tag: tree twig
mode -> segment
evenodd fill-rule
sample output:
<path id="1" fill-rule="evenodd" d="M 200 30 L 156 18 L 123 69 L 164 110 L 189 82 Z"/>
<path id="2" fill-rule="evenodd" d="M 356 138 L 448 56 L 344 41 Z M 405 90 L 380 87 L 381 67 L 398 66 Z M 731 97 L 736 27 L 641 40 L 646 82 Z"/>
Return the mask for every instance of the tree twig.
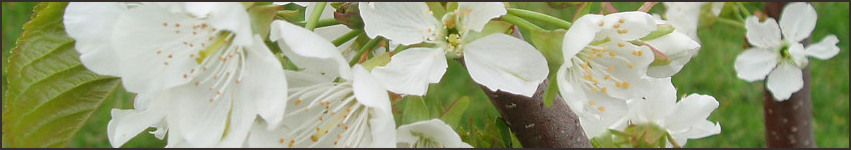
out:
<path id="1" fill-rule="evenodd" d="M 792 94 L 788 100 L 780 102 L 776 101 L 770 92 L 765 87 L 764 96 L 764 105 L 765 135 L 767 147 L 772 148 L 789 148 L 793 147 L 798 148 L 813 148 L 817 147 L 813 135 L 812 123 L 811 82 L 811 73 L 809 65 L 803 70 L 803 89 L 797 92 Z M 771 17 L 776 18 L 780 18 L 780 12 L 786 3 L 784 2 L 768 2 L 765 6 L 766 13 Z M 811 44 L 811 38 L 807 38 L 802 42 L 806 45 Z"/>
<path id="2" fill-rule="evenodd" d="M 509 93 L 501 90 L 494 91 L 482 85 L 480 85 L 500 114 L 505 122 L 516 136 L 523 146 L 529 148 L 591 148 L 592 146 L 579 122 L 578 118 L 563 100 L 561 96 L 557 96 L 551 107 L 546 106 L 543 99 L 546 88 L 549 80 L 545 80 L 539 84 L 535 93 L 532 97 L 528 97 Z M 515 25 L 513 36 L 523 39 Z M 465 64 L 462 57 L 457 60 Z"/>

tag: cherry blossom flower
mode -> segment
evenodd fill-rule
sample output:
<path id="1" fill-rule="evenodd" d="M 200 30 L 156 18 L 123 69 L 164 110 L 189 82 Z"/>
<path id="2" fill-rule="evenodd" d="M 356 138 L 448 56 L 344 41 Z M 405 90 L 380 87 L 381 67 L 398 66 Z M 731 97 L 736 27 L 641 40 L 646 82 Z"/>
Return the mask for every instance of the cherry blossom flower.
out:
<path id="1" fill-rule="evenodd" d="M 170 141 L 186 141 L 182 144 L 169 144 L 191 147 L 238 147 L 244 140 L 252 123 L 258 115 L 273 125 L 281 121 L 286 93 L 273 91 L 286 91 L 286 82 L 283 70 L 279 62 L 265 45 L 260 37 L 251 33 L 249 16 L 242 3 L 100 3 L 96 4 L 72 3 L 66 8 L 65 23 L 69 35 L 78 41 L 81 60 L 95 72 L 121 77 L 125 88 L 141 96 L 135 110 L 113 110 L 113 118 L 110 122 L 110 140 L 114 147 L 118 147 L 146 128 L 153 126 L 161 129 L 158 134 L 168 131 Z"/>
<path id="2" fill-rule="evenodd" d="M 793 93 L 803 89 L 802 69 L 808 65 L 808 56 L 820 59 L 828 59 L 839 53 L 839 49 L 836 45 L 839 41 L 835 35 L 829 35 L 820 42 L 805 47 L 800 42 L 810 36 L 816 24 L 817 15 L 815 9 L 809 4 L 800 2 L 798 3 L 790 3 L 783 9 L 779 23 L 772 18 L 768 18 L 762 23 L 755 15 L 746 19 L 747 37 L 749 43 L 754 46 L 746 50 L 741 54 L 737 56 L 734 67 L 737 72 L 737 76 L 741 79 L 751 82 L 767 78 L 766 84 L 768 89 L 776 100 L 780 101 L 784 101 L 790 97 Z"/>
<path id="3" fill-rule="evenodd" d="M 446 61 L 447 57 L 452 58 L 463 56 L 469 73 L 473 80 L 493 90 L 500 90 L 530 97 L 536 89 L 537 85 L 545 79 L 549 71 L 544 58 L 533 46 L 519 39 L 503 34 L 495 33 L 476 38 L 471 35 L 482 31 L 488 21 L 506 13 L 505 6 L 501 3 L 494 2 L 488 3 L 474 3 L 458 2 L 458 8 L 447 13 L 441 18 L 437 18 L 425 3 L 360 3 L 359 7 L 365 26 L 365 32 L 372 38 L 381 36 L 399 44 L 408 45 L 425 43 L 435 45 L 431 47 L 417 47 L 411 48 L 394 55 L 386 66 L 376 67 L 372 72 L 378 77 L 384 79 L 386 87 L 393 92 L 408 95 L 424 95 L 430 83 L 436 83 L 440 81 L 448 66 Z"/>

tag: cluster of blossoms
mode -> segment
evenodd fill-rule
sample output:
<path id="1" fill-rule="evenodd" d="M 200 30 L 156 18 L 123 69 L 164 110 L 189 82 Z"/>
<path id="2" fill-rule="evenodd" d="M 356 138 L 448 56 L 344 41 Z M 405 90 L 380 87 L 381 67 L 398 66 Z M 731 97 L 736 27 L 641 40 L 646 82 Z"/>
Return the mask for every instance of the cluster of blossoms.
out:
<path id="1" fill-rule="evenodd" d="M 446 10 L 436 11 L 425 2 L 406 3 L 355 3 L 367 38 L 374 39 L 387 38 L 389 47 L 406 47 L 399 53 L 375 50 L 371 54 L 394 53 L 389 61 L 382 65 L 348 64 L 362 58 L 353 49 L 353 40 L 336 45 L 330 41 L 354 30 L 344 25 L 309 29 L 282 19 L 258 21 L 262 16 L 251 10 L 263 7 L 283 8 L 287 3 L 260 4 L 252 3 L 70 3 L 65 11 L 64 24 L 69 36 L 74 38 L 84 66 L 96 73 L 119 77 L 127 91 L 137 93 L 133 109 L 114 109 L 108 127 L 109 141 L 116 148 L 150 127 L 157 128 L 150 133 L 161 139 L 167 138 L 169 147 L 469 147 L 451 127 L 439 119 L 428 120 L 397 126 L 394 120 L 389 92 L 401 95 L 423 96 L 431 83 L 439 83 L 448 67 L 448 60 L 462 60 L 473 81 L 490 89 L 531 97 L 552 71 L 556 71 L 557 86 L 565 101 L 578 116 L 587 136 L 593 138 L 611 132 L 621 132 L 632 126 L 647 125 L 660 128 L 674 140 L 665 144 L 669 147 L 685 144 L 687 139 L 700 138 L 720 133 L 720 125 L 705 119 L 719 106 L 713 96 L 692 94 L 679 100 L 671 79 L 701 49 L 696 35 L 698 10 L 704 3 L 684 4 L 666 3 L 670 8 L 665 21 L 641 11 L 585 15 L 576 20 L 565 34 L 562 45 L 563 63 L 557 70 L 549 70 L 544 56 L 535 46 L 495 28 L 495 19 L 507 14 L 504 3 L 451 3 Z M 837 54 L 836 36 L 831 36 L 824 42 L 804 48 L 799 42 L 808 36 L 814 26 L 801 20 L 785 19 L 780 22 L 786 40 L 780 40 L 780 33 L 773 19 L 762 25 L 753 16 L 747 22 L 749 42 L 757 47 L 745 52 L 735 63 L 740 77 L 749 81 L 761 79 L 776 66 L 769 77 L 768 87 L 778 99 L 786 99 L 801 84 L 776 82 L 772 78 L 800 77 L 800 68 L 806 66 L 805 55 L 825 59 Z M 316 8 L 324 8 L 321 18 L 331 18 L 335 8 L 317 5 L 326 3 L 296 3 L 311 12 Z M 816 15 L 811 7 L 800 2 L 786 7 L 806 15 Z M 284 63 L 298 69 L 286 69 Z"/>
<path id="2" fill-rule="evenodd" d="M 700 138 L 720 133 L 720 125 L 705 120 L 713 110 L 718 107 L 718 102 L 711 96 L 693 94 L 677 102 L 676 92 L 669 78 L 678 72 L 697 52 L 701 46 L 686 34 L 671 29 L 671 25 L 655 19 L 649 13 L 637 12 L 624 12 L 602 15 L 589 14 L 577 19 L 565 35 L 563 45 L 565 62 L 559 70 L 557 78 L 561 95 L 567 95 L 564 100 L 578 116 L 587 136 L 593 138 L 614 130 L 623 131 L 629 126 L 647 124 L 660 127 L 673 137 L 672 143 L 685 143 L 687 138 Z M 678 145 L 667 143 L 669 147 Z"/>

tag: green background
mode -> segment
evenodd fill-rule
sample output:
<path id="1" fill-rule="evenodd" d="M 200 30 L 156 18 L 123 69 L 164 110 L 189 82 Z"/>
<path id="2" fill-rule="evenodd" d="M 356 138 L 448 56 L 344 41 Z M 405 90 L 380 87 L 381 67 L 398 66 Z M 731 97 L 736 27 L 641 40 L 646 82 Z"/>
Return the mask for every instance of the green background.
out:
<path id="1" fill-rule="evenodd" d="M 736 73 L 733 67 L 735 57 L 743 51 L 745 30 L 735 26 L 716 22 L 708 27 L 700 28 L 698 33 L 702 43 L 702 51 L 688 63 L 681 72 L 673 77 L 673 81 L 678 90 L 679 95 L 694 93 L 713 95 L 721 104 L 709 118 L 710 121 L 719 122 L 723 128 L 721 134 L 689 141 L 686 147 L 765 147 L 762 104 L 764 81 L 749 83 L 736 77 Z M 849 63 L 848 41 L 849 25 L 848 15 L 849 3 L 812 3 L 818 13 L 818 22 L 812 34 L 814 42 L 821 41 L 826 35 L 835 34 L 839 39 L 840 54 L 828 60 L 811 59 L 812 72 L 813 126 L 818 147 L 845 148 L 849 147 L 849 105 L 848 101 Z M 479 87 L 471 81 L 464 68 L 454 61 L 450 61 L 450 66 L 441 83 L 431 85 L 424 102 L 430 106 L 438 106 L 442 108 L 431 109 L 432 113 L 444 109 L 461 97 L 468 96 L 472 101 L 462 120 L 462 125 L 468 125 L 468 120 L 474 120 L 476 127 L 483 128 L 485 122 L 492 122 L 498 115 Z M 115 100 L 107 101 L 87 122 L 67 147 L 110 147 L 106 134 L 106 125 L 110 118 L 110 108 L 132 108 L 132 94 L 121 91 L 114 93 Z M 35 3 L 12 3 L 2 2 L 2 57 L 3 66 L 7 64 L 10 49 L 16 45 L 15 40 L 21 33 L 21 27 L 29 18 Z M 510 3 L 514 7 L 541 12 L 561 18 L 572 19 L 573 9 L 556 9 L 548 7 L 546 3 Z M 141 134 L 123 147 L 163 147 L 166 143 L 148 134 Z M 634 10 L 641 6 L 641 3 L 613 3 L 620 10 Z M 752 11 L 762 7 L 762 3 L 749 3 L 745 5 Z M 727 5 L 723 10 L 722 17 L 728 18 L 733 13 Z M 652 12 L 661 12 L 665 9 L 659 4 L 654 7 Z M 539 22 L 531 21 L 548 29 L 555 28 Z M 6 74 L 2 74 L 3 88 L 5 93 Z M 7 147 L 4 138 L 2 147 Z"/>

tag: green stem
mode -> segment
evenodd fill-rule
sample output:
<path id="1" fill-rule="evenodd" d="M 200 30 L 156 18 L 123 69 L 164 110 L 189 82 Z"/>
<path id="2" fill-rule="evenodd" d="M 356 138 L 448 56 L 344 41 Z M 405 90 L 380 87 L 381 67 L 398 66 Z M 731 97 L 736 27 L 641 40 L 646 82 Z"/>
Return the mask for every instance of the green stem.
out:
<path id="1" fill-rule="evenodd" d="M 403 50 L 408 48 L 409 47 L 405 45 L 401 45 L 401 44 L 395 48 L 392 52 L 392 54 L 397 54 Z"/>
<path id="2" fill-rule="evenodd" d="M 745 20 L 742 16 L 742 12 L 741 12 L 742 10 L 740 8 L 733 6 L 733 10 L 735 14 L 734 17 L 735 15 L 736 20 L 741 21 L 739 22 L 744 22 Z M 721 17 L 719 16 L 718 16 L 719 18 Z"/>
<path id="3" fill-rule="evenodd" d="M 528 19 L 533 19 L 543 21 L 547 23 L 552 24 L 564 29 L 569 29 L 572 24 L 573 23 L 552 16 L 540 13 L 533 11 L 526 10 L 514 8 L 507 8 L 508 14 L 509 14 Z"/>
<path id="4" fill-rule="evenodd" d="M 511 14 L 506 14 L 501 17 L 501 20 L 508 22 L 515 25 L 519 27 L 530 31 L 537 30 L 543 30 L 543 29 L 539 27 L 528 21 L 518 17 Z"/>
<path id="5" fill-rule="evenodd" d="M 317 23 L 316 29 L 317 28 L 318 28 L 330 26 L 341 24 L 334 18 L 327 18 L 325 19 L 320 19 Z"/>
<path id="6" fill-rule="evenodd" d="M 736 21 L 731 19 L 723 18 L 720 17 L 716 20 L 719 22 L 734 26 L 739 27 L 742 29 L 747 29 L 743 23 L 741 22 Z"/>
<path id="7" fill-rule="evenodd" d="M 363 30 L 353 30 L 343 35 L 332 41 L 331 41 L 335 46 L 339 46 L 346 42 L 347 42 L 356 37 L 360 34 L 363 33 Z"/>
<path id="8" fill-rule="evenodd" d="M 749 13 L 751 12 L 740 2 L 735 2 L 738 7 L 743 11 L 740 12 L 743 12 L 746 17 L 753 16 Z"/>
<path id="9" fill-rule="evenodd" d="M 310 18 L 308 18 L 307 23 L 305 26 L 305 28 L 311 31 L 312 31 L 317 27 L 318 21 L 322 14 L 327 2 L 318 2 L 316 3 L 315 3 L 313 11 L 311 14 Z"/>
<path id="10" fill-rule="evenodd" d="M 384 40 L 384 38 L 379 36 L 380 37 L 376 37 L 376 38 L 369 41 L 363 46 L 349 63 L 350 66 L 355 65 L 353 64 L 357 63 L 360 58 L 364 53 L 369 51 L 375 47 L 379 43 Z"/>

